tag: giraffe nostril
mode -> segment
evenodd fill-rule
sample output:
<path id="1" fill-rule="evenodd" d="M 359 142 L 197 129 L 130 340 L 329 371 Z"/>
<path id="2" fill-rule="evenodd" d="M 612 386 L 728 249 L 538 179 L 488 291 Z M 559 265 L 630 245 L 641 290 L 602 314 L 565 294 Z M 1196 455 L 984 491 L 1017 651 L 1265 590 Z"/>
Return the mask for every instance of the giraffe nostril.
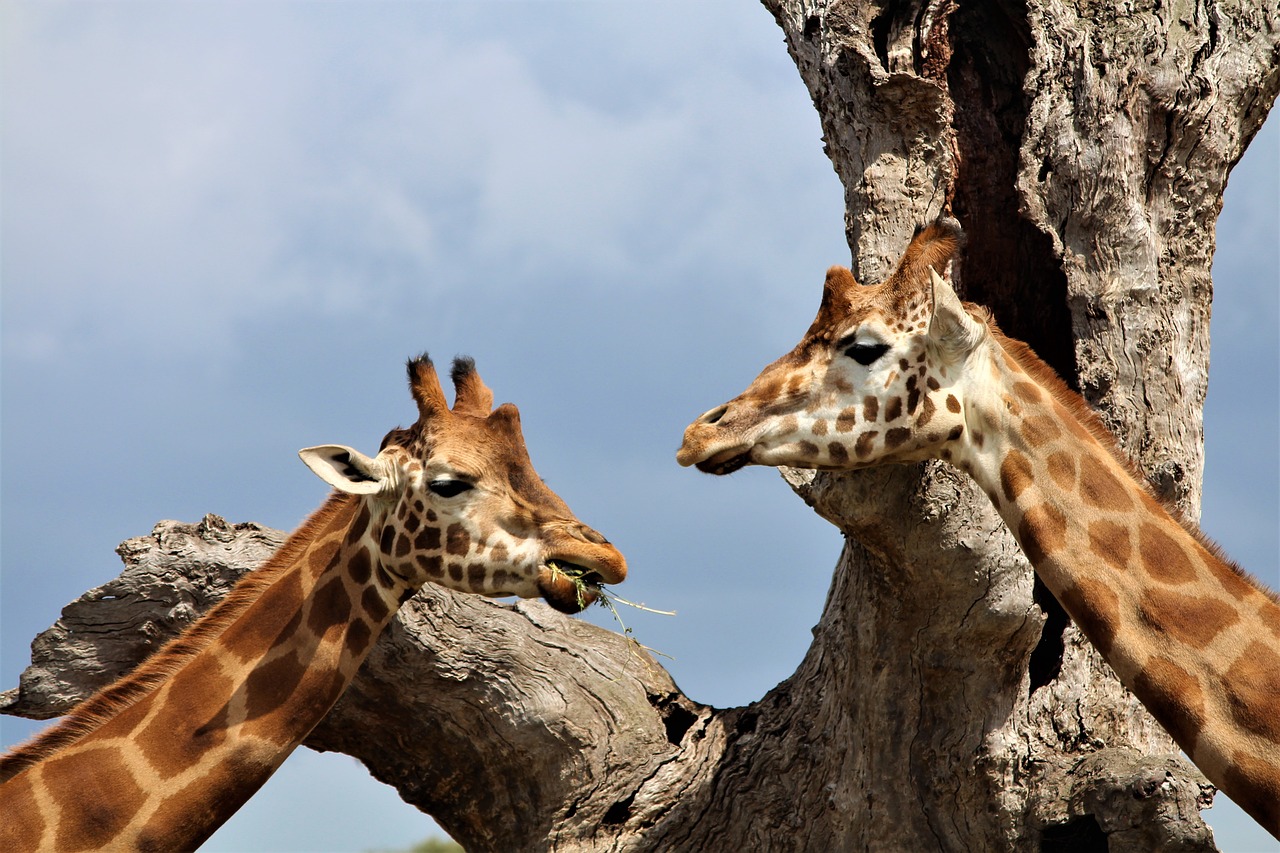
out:
<path id="1" fill-rule="evenodd" d="M 725 404 L 705 413 L 699 420 L 702 424 L 713 425 L 719 422 L 728 411 L 728 405 Z"/>

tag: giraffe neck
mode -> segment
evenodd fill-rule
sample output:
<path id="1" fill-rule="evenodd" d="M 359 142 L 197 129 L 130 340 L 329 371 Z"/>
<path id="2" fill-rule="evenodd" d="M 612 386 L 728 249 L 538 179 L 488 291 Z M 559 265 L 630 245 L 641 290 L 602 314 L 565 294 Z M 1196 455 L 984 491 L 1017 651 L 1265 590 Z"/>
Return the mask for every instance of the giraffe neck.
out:
<path id="1" fill-rule="evenodd" d="M 1043 581 L 1127 686 L 1164 726 L 1207 777 L 1274 834 L 1280 835 L 1280 607 L 1274 598 L 1219 555 L 1215 547 L 1170 514 L 1131 467 L 1118 457 L 1113 441 L 1083 403 L 1023 345 L 1001 339 L 986 353 L 991 362 L 976 371 L 992 379 L 966 402 L 969 437 L 957 461 L 987 492 Z"/>
<path id="2" fill-rule="evenodd" d="M 0 848 L 29 850 L 120 849 L 194 849 L 249 799 L 336 702 L 385 625 L 412 588 L 374 564 L 372 527 L 366 503 L 347 496 L 336 496 L 301 527 L 265 566 L 246 576 L 226 600 L 131 675 L 88 702 L 60 726 L 6 758 L 0 789 Z"/>

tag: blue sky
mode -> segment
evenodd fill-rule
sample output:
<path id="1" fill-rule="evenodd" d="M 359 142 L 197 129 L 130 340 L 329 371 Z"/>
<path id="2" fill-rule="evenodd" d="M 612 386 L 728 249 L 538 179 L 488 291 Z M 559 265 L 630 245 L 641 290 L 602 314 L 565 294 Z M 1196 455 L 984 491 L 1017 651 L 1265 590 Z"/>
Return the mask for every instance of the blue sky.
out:
<path id="1" fill-rule="evenodd" d="M 3 395 L 0 399 L 0 688 L 16 684 L 29 640 L 78 594 L 118 573 L 114 547 L 165 517 L 191 521 L 209 512 L 290 529 L 324 498 L 326 489 L 295 457 L 300 446 L 344 442 L 372 452 L 386 429 L 413 418 L 401 368 L 409 354 L 471 354 L 499 398 L 520 404 L 534 465 L 574 509 L 624 549 L 633 570 L 623 595 L 680 612 L 675 619 L 636 613 L 628 621 L 643 642 L 676 657 L 668 668 L 691 698 L 721 706 L 749 703 L 790 674 L 809 645 L 842 538 L 811 512 L 771 470 L 745 470 L 725 482 L 677 468 L 673 455 L 688 420 L 743 388 L 762 366 L 789 348 L 812 320 L 826 266 L 849 260 L 842 229 L 842 190 L 821 148 L 819 121 L 770 15 L 750 2 L 64 4 L 11 2 L 0 6 L 0 307 Z M 1280 137 L 1273 119 L 1232 178 L 1219 231 L 1203 526 L 1248 568 L 1277 587 L 1280 355 L 1277 345 Z M 431 824 L 347 758 L 300 751 L 206 849 L 357 851 L 407 845 L 431 832 Z M 1225 851 L 1255 849 L 1267 839 L 1222 804 L 1209 814 Z M 8 745 L 36 728 L 4 717 L 0 735 Z M 788 574 L 787 597 L 778 598 L 776 573 Z"/>

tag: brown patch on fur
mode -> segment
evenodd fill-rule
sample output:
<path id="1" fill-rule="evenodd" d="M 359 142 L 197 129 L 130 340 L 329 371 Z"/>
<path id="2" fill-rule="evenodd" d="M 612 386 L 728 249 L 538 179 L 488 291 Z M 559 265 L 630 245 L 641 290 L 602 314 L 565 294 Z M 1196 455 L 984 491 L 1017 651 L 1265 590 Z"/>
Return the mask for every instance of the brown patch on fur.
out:
<path id="1" fill-rule="evenodd" d="M 353 658 L 359 658 L 369 647 L 373 634 L 372 630 L 363 620 L 357 619 L 350 624 L 344 641 L 347 650 Z"/>
<path id="2" fill-rule="evenodd" d="M 1179 543 L 1162 528 L 1150 522 L 1143 522 L 1138 529 L 1139 537 L 1138 548 L 1142 566 L 1151 577 L 1169 584 L 1184 584 L 1196 580 L 1196 571 L 1188 556 Z"/>
<path id="3" fill-rule="evenodd" d="M 1132 551 L 1130 534 L 1127 527 L 1104 520 L 1089 522 L 1088 531 L 1091 551 L 1113 569 L 1123 571 L 1128 569 Z"/>
<path id="4" fill-rule="evenodd" d="M 458 556 L 463 556 L 467 554 L 470 548 L 470 536 L 460 524 L 455 523 L 449 526 L 446 532 L 446 552 L 451 555 Z"/>
<path id="5" fill-rule="evenodd" d="M 377 587 L 370 585 L 365 588 L 361 596 L 361 607 L 363 611 L 375 625 L 381 625 L 390 613 L 390 608 Z"/>
<path id="6" fill-rule="evenodd" d="M 888 400 L 885 409 L 885 421 L 890 422 L 899 418 L 902 413 L 902 400 L 898 397 L 894 397 Z"/>
<path id="7" fill-rule="evenodd" d="M 847 433 L 852 431 L 855 426 L 857 417 L 855 409 L 851 407 L 840 412 L 836 419 L 835 428 L 837 433 Z"/>
<path id="8" fill-rule="evenodd" d="M 1074 457 L 1069 454 L 1058 451 L 1050 454 L 1046 460 L 1046 464 L 1048 472 L 1056 484 L 1062 489 L 1069 492 L 1074 491 L 1076 484 L 1076 466 Z"/>
<path id="9" fill-rule="evenodd" d="M 921 413 L 916 422 L 916 428 L 924 428 L 932 418 L 936 410 L 935 405 L 930 397 L 927 396 L 922 399 Z"/>
<path id="10" fill-rule="evenodd" d="M 1058 597 L 1064 608 L 1090 641 L 1104 657 L 1109 655 L 1113 646 L 1120 618 L 1118 597 L 1107 585 L 1081 578 L 1076 584 L 1062 592 Z"/>
<path id="11" fill-rule="evenodd" d="M 855 444 L 855 454 L 858 458 L 863 459 L 867 458 L 872 452 L 875 440 L 879 434 L 876 430 L 863 433 L 859 436 Z"/>
<path id="12" fill-rule="evenodd" d="M 308 627 L 314 636 L 322 638 L 337 626 L 344 625 L 351 617 L 351 599 L 340 576 L 335 574 L 330 576 L 314 590 L 310 598 L 310 605 L 307 618 Z"/>
<path id="13" fill-rule="evenodd" d="M 145 793 L 124 763 L 119 749 L 111 747 L 95 747 L 70 756 L 53 758 L 43 766 L 43 782 L 51 789 L 69 793 L 58 801 L 55 842 L 59 850 L 74 851 L 111 849 L 113 839 L 123 830 L 146 801 Z"/>
<path id="14" fill-rule="evenodd" d="M 1252 642 L 1224 675 L 1222 683 L 1232 718 L 1243 728 L 1280 748 L 1280 655 L 1272 648 L 1259 642 Z"/>
<path id="15" fill-rule="evenodd" d="M 949 394 L 946 400 L 946 406 L 949 411 L 953 413 L 960 413 L 961 409 L 961 405 L 957 398 L 953 395 Z"/>
<path id="16" fill-rule="evenodd" d="M 1197 679 L 1175 662 L 1165 657 L 1153 657 L 1136 676 L 1132 687 L 1134 694 L 1188 754 L 1192 754 L 1199 734 L 1206 722 L 1204 695 Z"/>
<path id="17" fill-rule="evenodd" d="M 1138 605 L 1138 616 L 1151 627 L 1181 643 L 1198 647 L 1205 645 L 1227 627 L 1239 621 L 1240 617 L 1235 608 L 1221 600 L 1185 595 L 1153 585 L 1145 591 Z"/>
<path id="18" fill-rule="evenodd" d="M 910 438 L 911 432 L 908 428 L 901 427 L 888 430 L 885 435 L 885 448 L 889 451 L 895 450 Z"/>
<path id="19" fill-rule="evenodd" d="M 1274 762 L 1259 759 L 1238 749 L 1231 757 L 1231 763 L 1223 773 L 1222 790 L 1248 814 L 1274 834 L 1280 831 L 1280 779 L 1276 776 Z"/>
<path id="20" fill-rule="evenodd" d="M 1080 483 L 1079 490 L 1083 500 L 1088 505 L 1112 512 L 1131 511 L 1134 507 L 1134 502 L 1129 492 L 1129 488 L 1114 474 L 1103 459 L 1091 453 L 1083 453 L 1080 459 Z"/>
<path id="21" fill-rule="evenodd" d="M 1029 459 L 1017 451 L 1008 451 L 1001 465 L 1000 474 L 1002 489 L 1007 500 L 1013 502 L 1031 484 L 1033 477 L 1032 469 Z"/>
<path id="22" fill-rule="evenodd" d="M 1061 436 L 1061 431 L 1052 419 L 1043 415 L 1029 415 L 1018 423 L 1018 431 L 1030 446 L 1037 448 L 1057 439 Z"/>
<path id="23" fill-rule="evenodd" d="M 1061 550 L 1066 544 L 1066 517 L 1056 508 L 1043 503 L 1030 508 L 1024 512 L 1018 526 L 1018 537 L 1024 551 L 1034 566 L 1038 565 L 1047 557 Z"/>
<path id="24" fill-rule="evenodd" d="M 172 683 L 146 727 L 133 736 L 138 748 L 162 779 L 167 779 L 193 766 L 208 750 L 224 743 L 228 721 L 226 702 L 220 698 L 230 695 L 237 685 L 223 673 L 216 658 L 203 656 L 195 659 L 174 676 Z M 113 733 L 117 724 L 124 720 L 123 716 L 109 724 Z M 154 707 L 150 699 L 145 704 L 147 708 Z"/>
<path id="25" fill-rule="evenodd" d="M 369 581 L 372 575 L 372 565 L 371 556 L 366 548 L 357 548 L 347 559 L 348 576 L 358 585 L 364 585 Z"/>
<path id="26" fill-rule="evenodd" d="M 848 451 L 844 445 L 838 442 L 833 442 L 828 443 L 827 450 L 833 464 L 840 465 L 844 465 L 848 463 L 849 459 L 849 455 Z"/>
<path id="27" fill-rule="evenodd" d="M 433 551 L 438 550 L 441 546 L 441 536 L 439 528 L 435 527 L 425 526 L 418 534 L 415 540 L 415 547 L 420 551 Z"/>
<path id="28" fill-rule="evenodd" d="M 442 578 L 444 573 L 442 556 L 438 554 L 428 555 L 420 554 L 415 557 L 419 569 L 426 573 L 431 579 L 438 579 Z"/>

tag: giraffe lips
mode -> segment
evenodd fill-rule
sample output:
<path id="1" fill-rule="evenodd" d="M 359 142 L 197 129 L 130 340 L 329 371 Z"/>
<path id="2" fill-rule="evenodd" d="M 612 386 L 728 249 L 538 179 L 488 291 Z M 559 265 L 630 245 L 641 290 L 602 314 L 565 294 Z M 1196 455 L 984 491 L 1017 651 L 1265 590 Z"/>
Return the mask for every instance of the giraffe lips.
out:
<path id="1" fill-rule="evenodd" d="M 548 560 L 539 573 L 538 586 L 545 600 L 554 608 L 564 613 L 573 614 L 578 613 L 597 600 L 604 581 L 600 574 L 585 567 L 562 560 Z"/>
<path id="2" fill-rule="evenodd" d="M 751 453 L 750 449 L 743 450 L 740 446 L 721 451 L 701 461 L 695 463 L 695 467 L 702 472 L 719 476 L 732 473 L 751 463 Z"/>

